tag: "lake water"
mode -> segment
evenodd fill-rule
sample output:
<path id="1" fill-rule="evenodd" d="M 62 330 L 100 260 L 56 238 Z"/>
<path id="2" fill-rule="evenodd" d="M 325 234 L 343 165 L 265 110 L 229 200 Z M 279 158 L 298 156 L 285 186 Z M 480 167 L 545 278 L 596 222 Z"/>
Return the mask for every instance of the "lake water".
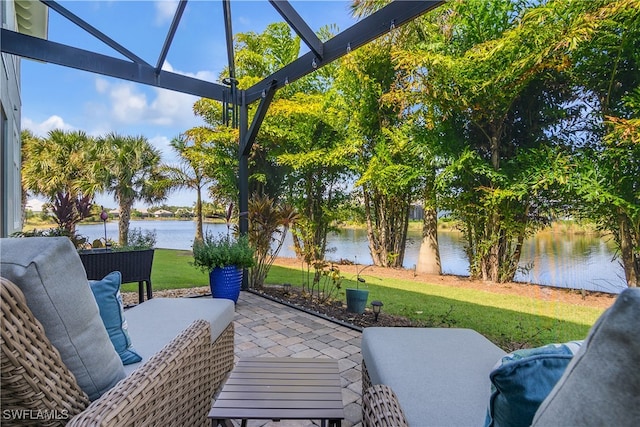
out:
<path id="1" fill-rule="evenodd" d="M 571 288 L 617 293 L 626 288 L 623 269 L 618 260 L 613 260 L 615 248 L 607 239 L 586 235 L 572 235 L 543 233 L 525 241 L 520 266 L 533 265 L 528 272 L 519 272 L 516 276 L 516 281 Z M 158 248 L 191 250 L 195 232 L 195 221 L 163 220 L 137 220 L 131 222 L 131 228 L 156 231 Z M 329 240 L 329 251 L 326 258 L 332 260 L 348 259 L 364 265 L 372 263 L 368 248 L 366 231 L 361 229 L 347 229 L 337 234 L 331 234 Z M 442 231 L 438 233 L 443 274 L 469 275 L 469 266 L 463 250 L 463 241 L 460 233 L 451 231 Z M 420 243 L 420 233 L 410 233 L 406 250 L 404 268 L 414 268 L 417 261 Z M 105 233 L 103 224 L 79 225 L 78 232 L 91 240 L 104 237 Z M 295 257 L 291 237 L 289 234 L 279 255 L 285 257 Z M 109 221 L 106 225 L 107 237 L 116 241 L 118 234 L 118 221 Z M 205 224 L 205 229 L 215 234 L 226 233 L 226 226 L 222 224 Z"/>

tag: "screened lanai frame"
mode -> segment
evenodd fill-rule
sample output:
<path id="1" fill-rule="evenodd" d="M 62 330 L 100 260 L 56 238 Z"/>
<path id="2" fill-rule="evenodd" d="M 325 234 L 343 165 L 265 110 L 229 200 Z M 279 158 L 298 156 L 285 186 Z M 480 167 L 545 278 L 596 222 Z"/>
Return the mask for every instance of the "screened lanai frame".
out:
<path id="1" fill-rule="evenodd" d="M 381 9 L 351 26 L 323 43 L 287 0 L 267 0 L 305 44 L 309 51 L 246 90 L 236 88 L 233 34 L 231 16 L 233 0 L 221 0 L 225 33 L 229 75 L 220 82 L 211 82 L 167 71 L 162 69 L 188 0 L 180 0 L 177 7 L 156 64 L 150 64 L 54 0 L 40 0 L 48 9 L 56 12 L 122 55 L 126 60 L 58 43 L 2 28 L 0 40 L 0 49 L 3 53 L 91 72 L 147 85 L 220 101 L 233 112 L 230 116 L 230 123 L 239 128 L 239 208 L 242 213 L 248 211 L 248 157 L 259 129 L 277 89 L 297 80 L 396 28 L 441 5 L 446 1 L 427 0 L 393 1 Z M 248 107 L 259 100 L 259 104 L 250 125 L 248 121 Z M 240 233 L 248 231 L 248 218 L 242 214 L 239 223 Z M 33 0 L 14 0 L 18 4 Z M 29 16 L 17 17 L 28 21 Z"/>

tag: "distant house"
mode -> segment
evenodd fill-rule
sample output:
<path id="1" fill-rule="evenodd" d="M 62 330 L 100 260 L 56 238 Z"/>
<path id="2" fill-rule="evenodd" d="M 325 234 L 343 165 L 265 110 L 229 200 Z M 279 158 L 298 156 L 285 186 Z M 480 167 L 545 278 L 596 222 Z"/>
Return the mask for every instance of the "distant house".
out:
<path id="1" fill-rule="evenodd" d="M 161 209 L 154 212 L 153 213 L 154 217 L 158 218 L 171 217 L 173 216 L 173 213 L 170 211 Z"/>
<path id="2" fill-rule="evenodd" d="M 108 212 L 110 216 L 111 216 L 115 218 L 119 218 L 120 216 L 120 210 L 118 209 L 113 209 Z"/>

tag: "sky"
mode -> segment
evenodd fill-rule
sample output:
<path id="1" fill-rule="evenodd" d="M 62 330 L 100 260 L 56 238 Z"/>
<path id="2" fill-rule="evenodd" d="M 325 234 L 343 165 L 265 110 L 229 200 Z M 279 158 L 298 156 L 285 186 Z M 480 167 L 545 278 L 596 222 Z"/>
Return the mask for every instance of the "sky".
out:
<path id="1" fill-rule="evenodd" d="M 22 128 L 31 130 L 37 136 L 45 136 L 52 129 L 81 130 L 92 136 L 101 136 L 113 131 L 125 135 L 142 135 L 161 151 L 163 162 L 171 164 L 177 161 L 168 144 L 171 140 L 189 128 L 204 124 L 191 110 L 197 97 L 64 67 L 23 59 L 21 78 L 22 108 Z M 150 64 L 156 65 L 177 5 L 176 0 L 141 1 L 121 0 L 59 1 L 63 6 Z M 163 69 L 218 83 L 220 73 L 227 64 L 226 44 L 221 0 L 190 0 L 187 5 L 168 54 Z M 349 12 L 350 1 L 305 0 L 289 2 L 315 32 L 324 25 L 335 24 L 341 32 L 356 22 Z M 261 33 L 269 23 L 285 21 L 267 0 L 230 0 L 233 34 L 249 32 Z M 48 40 L 119 58 L 125 58 L 54 11 L 49 10 Z M 171 194 L 165 204 L 180 206 L 193 206 L 196 194 L 184 189 Z M 118 207 L 112 195 L 98 195 L 95 203 L 109 207 Z M 302 42 L 302 54 L 308 51 Z M 135 207 L 144 207 L 139 202 Z"/>

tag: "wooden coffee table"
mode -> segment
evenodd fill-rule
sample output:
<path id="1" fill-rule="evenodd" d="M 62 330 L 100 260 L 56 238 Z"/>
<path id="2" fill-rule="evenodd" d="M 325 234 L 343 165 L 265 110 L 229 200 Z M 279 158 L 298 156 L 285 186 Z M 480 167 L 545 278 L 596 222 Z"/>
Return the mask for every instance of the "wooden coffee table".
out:
<path id="1" fill-rule="evenodd" d="M 209 415 L 214 427 L 220 425 L 231 425 L 230 419 L 241 419 L 244 427 L 247 419 L 268 419 L 276 421 L 284 419 L 321 419 L 323 427 L 328 420 L 329 426 L 340 426 L 344 415 L 338 361 L 329 359 L 274 358 L 241 358 L 230 374 L 214 403 Z"/>

